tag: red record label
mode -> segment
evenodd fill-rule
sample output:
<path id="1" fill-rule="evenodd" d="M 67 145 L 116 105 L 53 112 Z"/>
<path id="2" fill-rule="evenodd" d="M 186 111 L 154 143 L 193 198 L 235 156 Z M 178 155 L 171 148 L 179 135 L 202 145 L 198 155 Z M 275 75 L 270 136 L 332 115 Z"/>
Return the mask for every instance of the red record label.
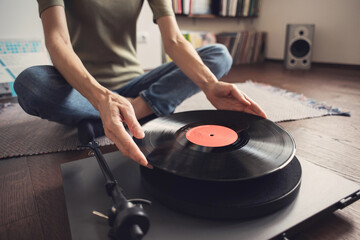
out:
<path id="1" fill-rule="evenodd" d="M 208 147 L 221 147 L 229 145 L 235 142 L 238 138 L 238 134 L 233 130 L 227 127 L 222 126 L 218 125 L 203 125 L 192 128 L 186 132 L 186 138 L 191 142 L 198 145 Z"/>

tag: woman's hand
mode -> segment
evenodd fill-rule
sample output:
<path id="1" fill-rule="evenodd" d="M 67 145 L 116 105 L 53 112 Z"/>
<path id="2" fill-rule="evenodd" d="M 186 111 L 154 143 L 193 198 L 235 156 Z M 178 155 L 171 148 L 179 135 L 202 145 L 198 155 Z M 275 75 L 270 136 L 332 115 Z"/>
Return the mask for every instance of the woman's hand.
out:
<path id="1" fill-rule="evenodd" d="M 229 110 L 240 111 L 260 116 L 267 119 L 265 112 L 261 109 L 259 105 L 251 99 L 244 93 L 237 88 L 234 84 L 218 81 L 216 82 L 212 82 L 207 84 L 206 88 L 203 90 L 208 99 L 212 104 L 215 108 L 222 110 Z"/>
<path id="2" fill-rule="evenodd" d="M 122 153 L 124 155 L 130 158 L 140 164 L 147 167 L 151 167 L 148 163 L 144 155 L 140 150 L 136 144 L 126 130 L 123 123 L 125 122 L 133 136 L 139 139 L 144 138 L 144 132 L 141 126 L 137 120 L 134 111 L 132 104 L 125 98 L 117 94 L 107 90 L 107 95 L 101 100 L 97 106 L 103 125 L 106 136 L 115 143 L 117 147 Z"/>

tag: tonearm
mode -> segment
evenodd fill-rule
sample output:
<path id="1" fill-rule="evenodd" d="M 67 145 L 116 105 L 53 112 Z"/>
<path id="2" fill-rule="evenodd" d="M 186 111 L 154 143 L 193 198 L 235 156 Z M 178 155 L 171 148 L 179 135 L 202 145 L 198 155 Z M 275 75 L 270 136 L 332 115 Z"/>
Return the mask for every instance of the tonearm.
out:
<path id="1" fill-rule="evenodd" d="M 143 238 L 149 230 L 150 224 L 148 216 L 142 206 L 142 204 L 151 204 L 150 201 L 143 199 L 127 199 L 124 195 L 123 190 L 114 177 L 104 157 L 101 152 L 98 144 L 95 140 L 93 127 L 90 123 L 86 122 L 81 127 L 81 132 L 79 128 L 79 138 L 82 144 L 87 143 L 81 147 L 85 147 L 90 148 L 95 156 L 103 174 L 105 181 L 105 186 L 107 194 L 112 198 L 114 204 L 110 209 L 105 217 L 108 221 L 110 227 L 109 236 L 111 239 L 122 240 L 139 240 Z"/>

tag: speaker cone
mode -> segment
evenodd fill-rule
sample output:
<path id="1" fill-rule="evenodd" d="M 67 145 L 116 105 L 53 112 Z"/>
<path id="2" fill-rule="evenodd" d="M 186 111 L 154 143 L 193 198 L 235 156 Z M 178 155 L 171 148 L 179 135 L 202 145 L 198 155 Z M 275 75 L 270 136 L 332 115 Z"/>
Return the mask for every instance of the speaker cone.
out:
<path id="1" fill-rule="evenodd" d="M 298 57 L 296 58 L 301 58 L 305 56 L 309 53 L 310 49 L 310 44 L 306 41 L 301 39 L 299 40 L 294 41 L 292 45 L 291 46 L 290 50 L 293 56 Z"/>

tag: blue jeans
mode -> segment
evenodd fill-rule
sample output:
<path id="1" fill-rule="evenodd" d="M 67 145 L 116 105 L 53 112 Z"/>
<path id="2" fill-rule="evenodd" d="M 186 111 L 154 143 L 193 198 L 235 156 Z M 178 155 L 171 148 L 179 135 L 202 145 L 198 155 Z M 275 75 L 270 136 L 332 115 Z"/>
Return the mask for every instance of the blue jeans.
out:
<path id="1" fill-rule="evenodd" d="M 52 66 L 34 66 L 23 71 L 16 79 L 14 84 L 14 88 L 18 96 L 19 103 L 27 114 L 38 116 L 44 119 L 70 125 L 76 125 L 85 120 L 100 120 L 99 112 L 76 90 L 72 88 L 57 70 Z M 134 98 L 140 95 L 157 116 L 163 116 L 173 113 L 175 109 L 181 102 L 199 91 L 199 88 L 172 62 L 161 65 L 155 69 L 133 79 L 119 89 L 114 91 L 125 97 L 129 97 Z M 197 49 L 198 53 L 204 62 L 214 74 L 219 79 L 228 72 L 232 64 L 232 59 L 228 51 L 223 45 L 217 44 L 213 44 Z"/>

